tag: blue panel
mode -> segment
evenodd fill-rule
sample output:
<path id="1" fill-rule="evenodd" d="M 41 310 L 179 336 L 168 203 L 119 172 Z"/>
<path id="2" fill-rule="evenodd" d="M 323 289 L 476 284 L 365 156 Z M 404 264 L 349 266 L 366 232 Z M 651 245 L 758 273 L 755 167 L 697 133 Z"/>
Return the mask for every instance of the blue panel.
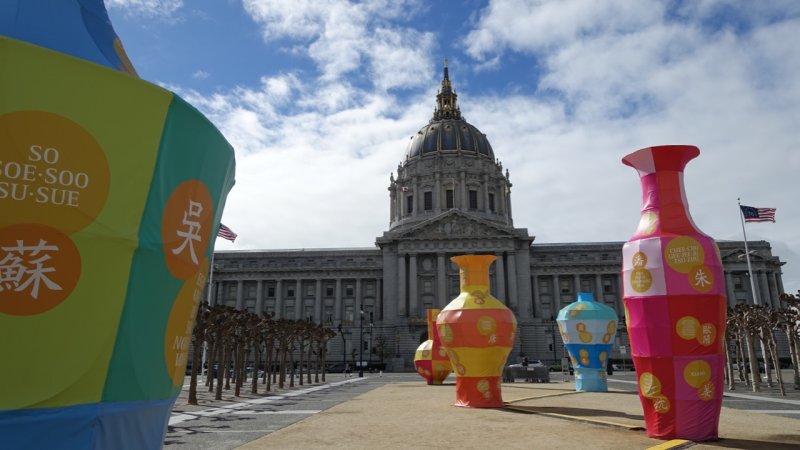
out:
<path id="1" fill-rule="evenodd" d="M 44 408 L 0 411 L 0 447 L 4 449 L 37 449 L 60 450 L 89 449 L 161 449 L 174 400 L 168 400 L 89 404 L 60 408 Z"/>

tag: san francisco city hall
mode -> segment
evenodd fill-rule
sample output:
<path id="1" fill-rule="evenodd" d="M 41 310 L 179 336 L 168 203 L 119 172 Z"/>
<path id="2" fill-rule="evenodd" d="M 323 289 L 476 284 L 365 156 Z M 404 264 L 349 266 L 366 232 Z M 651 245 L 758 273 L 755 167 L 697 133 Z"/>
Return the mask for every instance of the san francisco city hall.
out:
<path id="1" fill-rule="evenodd" d="M 361 334 L 363 359 L 378 362 L 373 350 L 380 339 L 390 347 L 386 370 L 413 370 L 414 350 L 428 337 L 424 311 L 429 308 L 442 308 L 459 294 L 459 269 L 448 258 L 462 254 L 496 254 L 490 273 L 492 293 L 515 312 L 520 330 L 508 363 L 516 362 L 521 356 L 546 361 L 560 360 L 564 352 L 553 318 L 561 308 L 574 301 L 578 292 L 593 292 L 595 299 L 612 307 L 624 318 L 620 277 L 623 242 L 535 244 L 527 229 L 514 227 L 509 174 L 497 158 L 485 134 L 462 117 L 446 64 L 432 119 L 411 138 L 403 161 L 389 182 L 390 228 L 377 238 L 372 248 L 215 251 L 211 304 L 220 303 L 279 318 L 310 320 L 343 332 L 329 342 L 328 362 L 355 361 Z M 748 242 L 759 303 L 780 307 L 778 297 L 783 291 L 780 258 L 773 256 L 768 241 Z M 729 304 L 754 302 L 742 241 L 717 241 L 723 261 Z M 612 359 L 630 359 L 627 337 L 622 329 Z"/>

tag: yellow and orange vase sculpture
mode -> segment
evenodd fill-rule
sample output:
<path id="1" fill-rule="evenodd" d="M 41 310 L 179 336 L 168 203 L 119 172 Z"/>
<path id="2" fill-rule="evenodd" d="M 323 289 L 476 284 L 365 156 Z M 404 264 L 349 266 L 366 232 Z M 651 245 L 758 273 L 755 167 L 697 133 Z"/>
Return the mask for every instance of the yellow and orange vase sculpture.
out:
<path id="1" fill-rule="evenodd" d="M 622 162 L 638 170 L 643 193 L 641 217 L 637 230 L 623 248 L 623 290 L 627 323 L 631 344 L 631 351 L 639 381 L 639 395 L 643 407 L 648 435 L 653 438 L 701 441 L 717 439 L 722 398 L 724 358 L 723 347 L 726 319 L 726 299 L 722 267 L 718 249 L 713 239 L 698 230 L 690 217 L 683 185 L 683 171 L 686 163 L 700 154 L 695 146 L 672 145 L 646 148 L 626 156 Z"/>
<path id="2" fill-rule="evenodd" d="M 420 344 L 415 353 L 414 364 L 418 374 L 426 380 L 428 385 L 441 385 L 453 370 L 445 349 L 441 346 L 441 342 L 436 325 L 436 320 L 440 311 L 439 309 L 427 309 L 427 315 L 428 335 L 429 339 Z"/>
<path id="3" fill-rule="evenodd" d="M 503 406 L 501 391 L 502 373 L 505 363 L 513 345 L 517 322 L 513 312 L 489 293 L 489 267 L 496 257 L 489 255 L 469 255 L 450 258 L 460 269 L 460 295 L 450 302 L 439 314 L 436 322 L 442 343 L 446 350 L 456 376 L 456 406 L 490 408 Z"/>

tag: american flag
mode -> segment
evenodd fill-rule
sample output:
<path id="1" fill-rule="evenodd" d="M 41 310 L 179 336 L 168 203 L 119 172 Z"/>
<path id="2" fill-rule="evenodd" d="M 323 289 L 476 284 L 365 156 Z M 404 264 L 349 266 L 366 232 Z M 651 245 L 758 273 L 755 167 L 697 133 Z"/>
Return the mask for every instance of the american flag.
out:
<path id="1" fill-rule="evenodd" d="M 748 206 L 740 205 L 740 206 L 745 222 L 775 222 L 775 218 L 776 208 L 759 208 Z"/>
<path id="2" fill-rule="evenodd" d="M 237 237 L 237 234 L 233 232 L 230 228 L 221 223 L 220 226 L 217 236 L 230 241 L 234 242 Z"/>

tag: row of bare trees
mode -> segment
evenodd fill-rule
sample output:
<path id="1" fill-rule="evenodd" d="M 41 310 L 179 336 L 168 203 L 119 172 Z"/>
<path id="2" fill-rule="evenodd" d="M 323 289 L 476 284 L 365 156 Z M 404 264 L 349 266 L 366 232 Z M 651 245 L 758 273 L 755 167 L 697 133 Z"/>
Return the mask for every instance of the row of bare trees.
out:
<path id="1" fill-rule="evenodd" d="M 298 383 L 303 386 L 305 374 L 307 384 L 312 384 L 312 367 L 314 372 L 314 382 L 325 381 L 326 353 L 328 341 L 337 335 L 334 331 L 321 325 L 306 321 L 281 319 L 275 320 L 268 315 L 261 317 L 253 313 L 222 305 L 209 306 L 204 302 L 199 309 L 193 335 L 193 352 L 188 403 L 197 405 L 197 383 L 201 370 L 201 361 L 205 346 L 207 358 L 207 374 L 205 382 L 209 392 L 215 392 L 215 400 L 221 400 L 223 386 L 229 390 L 233 379 L 235 396 L 239 396 L 242 388 L 248 377 L 248 364 L 252 358 L 251 393 L 258 393 L 259 369 L 262 365 L 265 369 L 261 375 L 261 383 L 266 385 L 266 391 L 270 391 L 276 383 L 279 389 L 283 389 L 288 375 L 289 387 L 295 387 L 295 366 L 299 372 Z M 295 365 L 295 354 L 299 359 Z"/>
<path id="2" fill-rule="evenodd" d="M 738 371 L 738 379 L 750 386 L 754 392 L 760 391 L 761 379 L 756 349 L 756 344 L 760 346 L 764 366 L 763 371 L 768 387 L 773 387 L 773 370 L 782 395 L 786 395 L 780 368 L 776 336 L 776 331 L 781 331 L 787 338 L 794 375 L 793 388 L 800 391 L 800 290 L 797 296 L 782 293 L 780 300 L 787 306 L 776 310 L 768 306 L 739 304 L 728 311 L 726 338 L 726 353 L 727 359 L 726 376 L 729 389 L 735 389 L 734 365 Z M 735 349 L 732 355 L 731 348 Z"/>

